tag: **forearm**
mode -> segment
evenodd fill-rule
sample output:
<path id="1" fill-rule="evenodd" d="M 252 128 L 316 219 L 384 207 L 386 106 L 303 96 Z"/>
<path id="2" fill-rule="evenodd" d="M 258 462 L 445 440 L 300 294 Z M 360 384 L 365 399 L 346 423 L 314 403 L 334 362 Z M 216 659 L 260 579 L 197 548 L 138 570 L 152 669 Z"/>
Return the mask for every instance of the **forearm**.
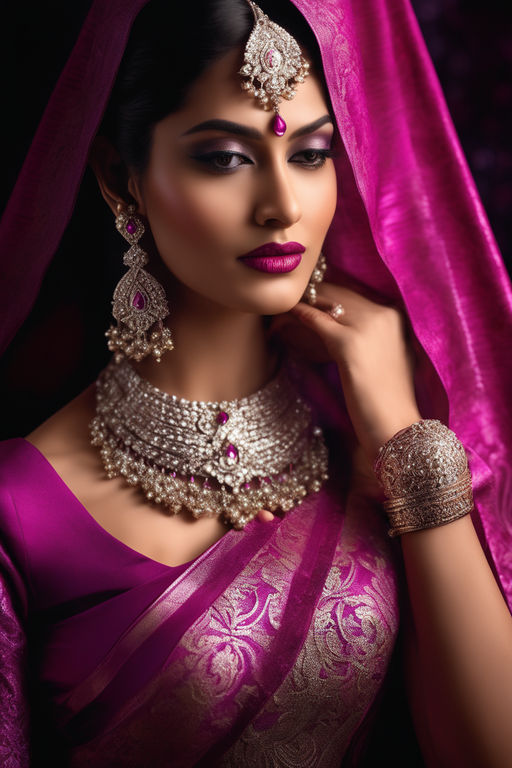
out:
<path id="1" fill-rule="evenodd" d="M 414 629 L 416 661 L 410 665 L 416 720 L 420 727 L 426 754 L 433 754 L 431 768 L 511 768 L 512 756 L 512 620 L 467 515 L 472 506 L 472 487 L 464 448 L 450 430 L 435 420 L 421 420 L 415 394 L 412 357 L 400 315 L 394 308 L 377 305 L 344 287 L 324 286 L 320 296 L 327 307 L 339 302 L 346 311 L 336 320 L 318 308 L 298 305 L 293 312 L 305 325 L 318 333 L 331 357 L 337 362 L 346 408 L 367 461 L 377 460 L 374 471 L 383 490 L 392 532 L 402 538 Z"/>
<path id="2" fill-rule="evenodd" d="M 402 546 L 414 628 L 414 649 L 410 656 L 409 673 L 412 677 L 413 706 L 420 736 L 426 753 L 435 756 L 432 765 L 492 768 L 509 768 L 512 763 L 512 618 L 487 562 L 470 519 L 466 516 L 448 525 L 402 535 Z"/>

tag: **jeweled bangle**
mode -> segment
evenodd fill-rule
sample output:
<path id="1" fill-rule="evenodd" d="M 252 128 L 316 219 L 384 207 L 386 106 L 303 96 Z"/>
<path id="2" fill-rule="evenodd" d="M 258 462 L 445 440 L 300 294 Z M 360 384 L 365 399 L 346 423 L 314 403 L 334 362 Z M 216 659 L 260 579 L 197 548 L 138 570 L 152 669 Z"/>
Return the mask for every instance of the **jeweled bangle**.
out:
<path id="1" fill-rule="evenodd" d="M 471 512 L 473 505 L 471 479 L 465 450 L 453 431 L 437 420 L 421 420 L 400 431 L 380 448 L 374 467 L 376 477 L 383 487 L 386 498 L 384 505 L 390 524 L 389 535 L 393 537 L 405 533 L 440 526 L 451 522 Z"/>

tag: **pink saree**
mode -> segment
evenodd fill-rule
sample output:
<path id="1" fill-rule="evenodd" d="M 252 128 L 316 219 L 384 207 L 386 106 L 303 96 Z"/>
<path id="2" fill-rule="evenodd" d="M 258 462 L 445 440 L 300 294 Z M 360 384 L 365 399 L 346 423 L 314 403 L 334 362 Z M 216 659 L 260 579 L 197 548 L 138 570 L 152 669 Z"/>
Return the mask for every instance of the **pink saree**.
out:
<path id="1" fill-rule="evenodd" d="M 34 448 L 22 440 L 2 444 L 0 465 L 2 576 L 0 756 L 8 768 L 28 765 L 24 631 L 34 620 L 43 634 L 39 676 L 58 741 L 68 743 L 71 765 L 337 766 L 380 688 L 396 633 L 396 575 L 381 518 L 371 506 L 351 504 L 332 486 L 280 520 L 265 526 L 255 521 L 243 532 L 233 532 L 180 572 L 133 553 L 98 527 Z M 475 493 L 475 526 L 505 595 L 512 602 L 512 489 L 510 455 L 512 441 L 510 341 L 512 328 L 512 290 L 452 126 L 438 83 L 408 0 L 293 0 L 316 34 L 340 139 L 338 158 L 339 204 L 324 248 L 332 282 L 353 281 L 363 290 L 399 305 L 408 317 L 417 355 L 416 385 L 422 416 L 441 419 L 455 431 L 469 453 Z M 28 313 L 72 213 L 91 141 L 101 121 L 132 22 L 147 0 L 96 0 L 48 105 L 0 227 L 3 311 L 0 342 L 5 348 Z M 340 387 L 326 375 L 328 398 L 321 396 L 327 421 L 344 442 L 346 431 L 339 419 Z"/>
<path id="2" fill-rule="evenodd" d="M 93 520 L 38 451 L 23 439 L 1 443 L 2 534 L 17 565 L 3 563 L 29 591 L 19 594 L 18 613 L 28 612 L 43 630 L 44 642 L 38 673 L 43 699 L 58 741 L 67 745 L 67 759 L 72 766 L 189 766 L 292 765 L 337 767 L 381 686 L 394 644 L 398 622 L 395 571 L 379 510 L 353 504 L 342 510 L 340 489 L 330 488 L 312 496 L 282 519 L 266 524 L 256 519 L 242 531 L 232 530 L 193 562 L 173 569 L 143 557 L 112 537 Z M 13 652 L 10 687 L 4 686 L 5 712 L 2 734 L 12 765 L 23 765 L 20 715 L 23 700 Z M 5 605 L 4 621 L 18 627 L 14 612 Z M 11 648 L 20 648 L 16 633 Z"/>

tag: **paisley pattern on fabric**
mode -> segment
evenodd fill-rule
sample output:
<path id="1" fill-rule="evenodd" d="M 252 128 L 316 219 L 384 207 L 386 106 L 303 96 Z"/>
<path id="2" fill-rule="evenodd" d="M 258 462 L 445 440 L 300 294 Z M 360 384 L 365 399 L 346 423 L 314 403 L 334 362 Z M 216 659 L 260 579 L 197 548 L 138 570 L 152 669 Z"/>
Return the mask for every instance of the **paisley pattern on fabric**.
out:
<path id="1" fill-rule="evenodd" d="M 278 690 L 232 748 L 217 765 L 223 768 L 237 768 L 242 765 L 249 768 L 333 768 L 338 766 L 353 734 L 383 681 L 397 629 L 396 588 L 394 573 L 389 567 L 389 553 L 384 539 L 369 542 L 368 531 L 364 535 L 353 513 L 347 520 L 335 554 L 335 563 L 329 573 L 305 644 L 291 672 Z M 375 528 L 379 530 L 379 520 L 375 519 Z"/>
<path id="2" fill-rule="evenodd" d="M 354 507 L 347 518 L 305 641 L 291 669 L 286 671 L 281 685 L 267 696 L 255 717 L 223 757 L 210 760 L 208 751 L 235 728 L 247 709 L 261 696 L 266 659 L 281 628 L 294 574 L 307 548 L 313 544 L 315 531 L 306 504 L 285 518 L 275 535 L 226 590 L 192 626 L 169 657 L 167 667 L 145 691 L 123 711 L 108 733 L 75 750 L 72 765 L 76 768 L 90 764 L 107 767 L 114 758 L 126 768 L 144 765 L 165 768 L 170 753 L 176 768 L 193 766 L 206 755 L 204 765 L 233 766 L 322 766 L 336 768 L 353 735 L 381 685 L 393 646 L 398 622 L 395 580 L 389 546 L 383 533 L 383 522 L 369 510 Z"/>
<path id="3" fill-rule="evenodd" d="M 346 285 L 346 276 L 405 309 L 417 344 L 417 385 L 421 414 L 427 418 L 440 418 L 453 429 L 469 453 L 474 482 L 477 530 L 512 605 L 512 489 L 510 460 L 512 368 L 502 364 L 510 355 L 512 292 L 408 0 L 324 0 L 292 0 L 312 26 L 321 48 L 327 86 L 341 139 L 334 161 L 339 182 L 339 202 L 325 247 L 332 281 Z M 4 259 L 4 323 L 0 341 L 5 347 L 26 316 L 71 215 L 92 138 L 100 123 L 132 22 L 147 0 L 96 0 L 48 105 L 1 225 Z M 75 765 L 162 766 L 174 760 L 178 739 L 198 736 L 197 754 L 204 754 L 205 707 L 213 704 L 214 726 L 229 731 L 240 710 L 239 701 L 252 702 L 258 693 L 258 671 L 251 666 L 267 644 L 258 633 L 264 621 L 271 632 L 281 625 L 279 574 L 256 589 L 248 571 L 188 631 L 169 659 L 169 680 L 162 675 L 95 744 L 76 753 Z M 241 735 L 248 762 L 253 760 L 251 743 L 256 730 L 262 739 L 279 733 L 280 721 L 300 686 L 301 655 L 278 689 L 270 691 L 266 706 L 275 719 L 264 720 L 264 706 Z M 4 686 L 15 714 L 18 688 L 10 673 L 18 667 L 17 634 L 9 619 L 2 629 L 7 658 Z M 51 540 L 38 535 L 33 541 L 47 544 L 38 576 L 58 574 L 43 596 L 58 594 L 63 578 L 49 566 L 69 561 L 68 549 L 62 545 L 58 558 L 49 559 Z M 350 625 L 371 631 L 373 609 L 358 597 Z M 328 594 L 341 594 L 351 562 L 334 563 Z M 353 637 L 341 620 L 352 614 L 341 605 L 329 615 L 338 638 Z M 294 557 L 298 551 L 288 530 L 286 546 L 276 547 L 276 558 Z M 0 739 L 7 750 L 19 742 L 19 720 L 10 720 L 10 737 Z M 39 511 L 48 494 L 40 493 L 36 503 L 28 497 L 25 510 Z M 174 662 L 188 678 L 190 686 L 174 684 Z M 229 675 L 225 664 L 236 659 L 244 682 Z M 95 555 L 85 573 L 101 573 L 103 562 Z M 357 656 L 351 661 L 354 686 L 360 684 Z M 228 690 L 231 704 L 223 709 L 219 697 Z M 35 513 L 25 531 L 39 530 Z M 320 614 L 330 598 L 324 593 L 317 606 Z M 282 748 L 279 759 L 296 759 Z M 309 744 L 313 753 L 316 737 L 306 736 Z M 20 494 L 28 486 L 20 476 Z M 196 676 L 206 672 L 206 683 Z M 269 558 L 275 545 L 267 546 Z"/>

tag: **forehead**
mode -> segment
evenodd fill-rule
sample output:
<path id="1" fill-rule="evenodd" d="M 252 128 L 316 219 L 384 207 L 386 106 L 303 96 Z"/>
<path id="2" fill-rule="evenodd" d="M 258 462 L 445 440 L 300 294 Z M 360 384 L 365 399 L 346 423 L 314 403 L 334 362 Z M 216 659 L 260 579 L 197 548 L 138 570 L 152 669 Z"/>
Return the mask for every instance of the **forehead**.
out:
<path id="1" fill-rule="evenodd" d="M 165 119 L 179 131 L 184 132 L 194 124 L 217 118 L 245 124 L 264 132 L 270 132 L 273 112 L 264 110 L 256 100 L 241 88 L 241 78 L 238 73 L 243 61 L 243 49 L 232 50 L 209 66 L 193 84 L 190 89 L 183 107 Z M 297 85 L 295 97 L 291 100 L 283 100 L 280 105 L 280 113 L 284 118 L 290 131 L 314 121 L 330 110 L 323 91 L 322 85 L 313 72 L 304 82 Z"/>

